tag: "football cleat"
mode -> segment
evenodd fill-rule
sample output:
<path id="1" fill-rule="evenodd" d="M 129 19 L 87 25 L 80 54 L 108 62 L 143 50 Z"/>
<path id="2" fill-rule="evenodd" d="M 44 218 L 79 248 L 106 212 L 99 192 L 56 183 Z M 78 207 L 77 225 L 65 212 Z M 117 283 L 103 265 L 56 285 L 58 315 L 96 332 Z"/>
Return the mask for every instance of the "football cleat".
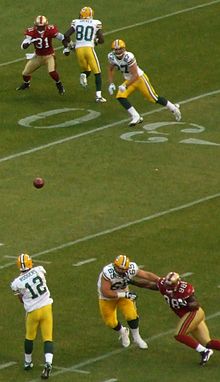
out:
<path id="1" fill-rule="evenodd" d="M 114 262 L 114 266 L 115 266 L 121 270 L 126 271 L 128 270 L 130 263 L 130 262 L 129 258 L 125 255 L 121 255 L 123 254 L 119 255 L 115 258 Z"/>
<path id="2" fill-rule="evenodd" d="M 129 124 L 130 127 L 132 127 L 143 122 L 143 118 L 138 115 L 138 116 L 133 117 L 133 118 Z"/>
<path id="3" fill-rule="evenodd" d="M 24 370 L 27 371 L 31 370 L 33 367 L 33 363 L 31 362 L 26 362 L 25 360 L 24 366 Z"/>
<path id="4" fill-rule="evenodd" d="M 83 19 L 89 19 L 93 18 L 94 14 L 94 12 L 92 8 L 90 7 L 83 7 L 80 11 L 80 18 Z"/>
<path id="5" fill-rule="evenodd" d="M 27 254 L 20 254 L 17 259 L 17 266 L 18 268 L 21 272 L 26 271 L 32 268 L 33 267 L 33 263 L 31 257 Z"/>
<path id="6" fill-rule="evenodd" d="M 210 358 L 213 354 L 213 350 L 209 349 L 206 350 L 200 353 L 201 354 L 201 358 L 200 365 L 202 366 L 206 364 L 209 360 Z"/>
<path id="7" fill-rule="evenodd" d="M 85 73 L 81 73 L 80 76 L 80 83 L 82 87 L 86 88 L 87 86 L 87 77 Z"/>
<path id="8" fill-rule="evenodd" d="M 41 379 L 48 379 L 51 373 L 52 369 L 52 365 L 50 363 L 46 363 L 44 366 L 44 368 L 41 375 Z"/>
<path id="9" fill-rule="evenodd" d="M 178 121 L 178 123 L 181 119 L 180 105 L 179 104 L 175 104 L 176 109 L 173 111 L 173 113 L 175 117 L 176 121 Z"/>
<path id="10" fill-rule="evenodd" d="M 18 88 L 17 86 L 16 90 L 23 90 L 31 88 L 30 87 L 30 82 L 26 82 L 22 83 Z"/>
<path id="11" fill-rule="evenodd" d="M 62 85 L 61 81 L 60 81 L 56 83 L 56 86 L 60 95 L 62 95 L 66 92 L 65 91 L 63 84 Z"/>
<path id="12" fill-rule="evenodd" d="M 140 337 L 136 339 L 134 339 L 134 343 L 141 349 L 148 349 L 148 344 Z"/>
<path id="13" fill-rule="evenodd" d="M 129 333 L 129 329 L 125 327 L 124 326 L 121 330 L 120 337 L 119 335 L 119 340 L 121 340 L 122 346 L 126 348 L 130 345 Z"/>
<path id="14" fill-rule="evenodd" d="M 104 103 L 108 101 L 103 97 L 102 96 L 100 97 L 96 97 L 96 102 L 99 103 Z"/>
<path id="15" fill-rule="evenodd" d="M 113 41 L 111 47 L 115 54 L 118 58 L 122 58 L 126 49 L 126 46 L 124 41 L 119 39 L 117 39 Z"/>

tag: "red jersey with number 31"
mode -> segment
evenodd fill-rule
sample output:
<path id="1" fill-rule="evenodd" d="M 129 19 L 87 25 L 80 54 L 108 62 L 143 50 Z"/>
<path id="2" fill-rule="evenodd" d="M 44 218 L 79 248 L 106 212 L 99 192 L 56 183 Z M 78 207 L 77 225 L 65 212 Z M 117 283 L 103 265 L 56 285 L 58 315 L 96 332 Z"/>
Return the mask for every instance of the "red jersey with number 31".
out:
<path id="1" fill-rule="evenodd" d="M 179 286 L 178 284 L 177 289 L 172 291 L 168 290 L 166 285 L 165 284 L 165 278 L 160 278 L 157 284 L 158 287 L 160 292 L 164 297 L 166 301 L 172 310 L 180 317 L 191 311 L 188 305 L 188 301 L 187 300 L 190 296 L 194 294 L 194 287 L 190 284 L 184 281 L 180 281 Z"/>
<path id="2" fill-rule="evenodd" d="M 38 39 L 32 44 L 34 44 L 36 55 L 43 56 L 49 55 L 54 53 L 54 50 L 52 44 L 52 38 L 55 38 L 59 32 L 56 26 L 54 25 L 48 25 L 43 33 L 39 33 L 39 31 L 34 27 L 29 28 L 23 33 L 27 36 L 31 36 L 33 40 L 34 39 Z"/>

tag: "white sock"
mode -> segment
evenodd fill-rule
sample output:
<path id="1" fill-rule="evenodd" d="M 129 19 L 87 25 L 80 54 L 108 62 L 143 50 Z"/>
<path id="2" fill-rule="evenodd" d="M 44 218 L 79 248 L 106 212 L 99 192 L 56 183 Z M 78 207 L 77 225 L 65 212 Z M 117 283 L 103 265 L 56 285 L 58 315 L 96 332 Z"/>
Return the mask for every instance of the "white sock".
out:
<path id="1" fill-rule="evenodd" d="M 127 110 L 129 114 L 133 117 L 139 117 L 139 114 L 133 106 L 128 109 Z"/>
<path id="2" fill-rule="evenodd" d="M 45 353 L 45 362 L 51 364 L 52 364 L 53 358 L 53 354 L 51 353 Z"/>
<path id="3" fill-rule="evenodd" d="M 173 111 L 177 108 L 176 107 L 174 104 L 169 101 L 168 101 L 166 106 L 171 112 L 175 112 Z"/>
<path id="4" fill-rule="evenodd" d="M 204 351 L 208 349 L 207 348 L 200 344 L 199 344 L 196 349 L 197 353 L 198 351 L 199 353 Z"/>
<path id="5" fill-rule="evenodd" d="M 25 352 L 25 362 L 30 363 L 32 362 L 32 354 L 26 354 Z"/>
<path id="6" fill-rule="evenodd" d="M 132 336 L 134 340 L 136 340 L 140 338 L 139 329 L 140 328 L 135 328 L 137 329 L 130 329 L 131 331 Z"/>
<path id="7" fill-rule="evenodd" d="M 96 97 L 101 98 L 102 97 L 101 92 L 102 91 L 96 91 Z"/>

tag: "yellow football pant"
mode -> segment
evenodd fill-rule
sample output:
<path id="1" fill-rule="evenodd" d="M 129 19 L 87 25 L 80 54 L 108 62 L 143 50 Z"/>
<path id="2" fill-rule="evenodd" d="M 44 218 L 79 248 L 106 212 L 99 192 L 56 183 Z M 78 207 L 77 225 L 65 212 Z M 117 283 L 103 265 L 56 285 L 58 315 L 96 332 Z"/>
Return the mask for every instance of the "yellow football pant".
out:
<path id="1" fill-rule="evenodd" d="M 142 75 L 142 76 L 138 78 L 138 80 L 128 87 L 125 92 L 118 91 L 116 95 L 116 98 L 128 98 L 134 91 L 138 90 L 149 102 L 156 103 L 158 98 L 158 96 L 150 82 L 149 77 L 145 74 Z M 127 80 L 123 82 L 123 85 L 125 85 L 129 82 Z"/>
<path id="2" fill-rule="evenodd" d="M 35 310 L 26 314 L 26 333 L 25 338 L 29 340 L 34 340 L 36 337 L 39 326 L 40 327 L 42 338 L 44 342 L 47 341 L 52 341 L 53 323 L 53 319 L 52 306 L 51 304 Z"/>
<path id="3" fill-rule="evenodd" d="M 175 335 L 182 334 L 189 334 L 201 344 L 204 346 L 211 340 L 208 327 L 207 326 L 205 322 L 205 314 L 202 308 L 200 307 L 193 316 L 192 312 L 190 312 L 186 314 L 180 319 L 176 328 Z"/>
<path id="4" fill-rule="evenodd" d="M 75 51 L 79 66 L 80 66 L 82 72 L 86 71 L 90 71 L 95 74 L 97 74 L 101 72 L 99 61 L 94 48 L 90 47 L 80 47 L 75 50 Z"/>
<path id="5" fill-rule="evenodd" d="M 46 65 L 49 73 L 55 71 L 56 67 L 55 55 L 53 54 L 45 56 L 36 56 L 30 60 L 28 60 L 24 69 L 22 73 L 22 75 L 27 76 L 31 75 L 32 73 L 40 67 L 44 65 Z"/>
<path id="6" fill-rule="evenodd" d="M 105 300 L 99 299 L 99 307 L 102 318 L 106 325 L 112 328 L 115 328 L 118 324 L 117 313 L 117 309 L 119 309 L 123 315 L 126 321 L 136 320 L 134 319 L 138 318 L 138 315 L 135 302 L 125 298 L 119 298 L 121 299 L 111 300 Z"/>

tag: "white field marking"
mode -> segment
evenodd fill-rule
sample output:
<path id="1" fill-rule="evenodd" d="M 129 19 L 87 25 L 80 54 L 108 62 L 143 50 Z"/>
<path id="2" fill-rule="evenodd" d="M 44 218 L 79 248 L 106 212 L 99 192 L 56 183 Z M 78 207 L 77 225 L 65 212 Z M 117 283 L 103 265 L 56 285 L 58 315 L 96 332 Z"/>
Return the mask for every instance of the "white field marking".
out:
<path id="1" fill-rule="evenodd" d="M 0 243 L 0 246 L 3 246 L 4 244 L 5 243 Z"/>
<path id="2" fill-rule="evenodd" d="M 91 259 L 84 260 L 74 264 L 71 264 L 76 267 L 86 264 L 87 263 L 89 263 L 97 260 L 95 259 L 97 258 L 89 258 Z"/>
<path id="3" fill-rule="evenodd" d="M 126 122 L 130 120 L 131 119 L 125 119 L 109 124 L 78 134 L 74 135 L 43 145 L 24 151 L 1 158 L 0 159 L 0 163 L 3 162 L 7 161 L 30 154 L 56 145 L 65 143 L 75 139 L 95 133 L 121 124 Z M 181 104 L 185 104 L 206 97 L 220 93 L 220 89 L 214 91 L 202 94 L 198 96 L 187 99 L 177 103 Z M 164 111 L 164 107 L 163 107 L 144 113 L 141 114 L 145 116 Z"/>
<path id="4" fill-rule="evenodd" d="M 136 27 L 152 23 L 171 17 L 184 13 L 186 13 L 197 9 L 206 7 L 212 5 L 214 5 L 220 2 L 220 0 L 216 0 L 208 3 L 204 3 L 193 7 L 183 9 L 179 11 L 176 11 L 172 13 L 156 17 L 148 20 L 123 27 L 118 28 L 104 33 L 104 35 L 110 35 L 116 32 L 129 29 L 136 28 Z M 3 63 L 0 64 L 0 67 L 6 66 L 21 61 L 26 60 L 26 57 L 21 57 L 23 58 L 18 58 L 18 59 Z M 63 46 L 59 46 L 61 47 L 56 47 L 55 50 L 58 50 L 63 49 Z"/>
<path id="5" fill-rule="evenodd" d="M 53 370 L 60 370 L 65 372 L 66 370 L 69 371 L 67 368 L 63 367 L 55 366 L 53 364 Z M 74 372 L 84 374 L 90 374 L 90 371 L 86 371 L 77 369 L 72 371 Z M 44 366 L 44 364 L 40 365 L 43 366 Z"/>
<path id="6" fill-rule="evenodd" d="M 187 272 L 182 274 L 179 276 L 184 278 L 192 275 L 195 274 L 191 272 Z"/>
<path id="7" fill-rule="evenodd" d="M 1 370 L 8 367 L 15 365 L 17 362 L 7 362 L 9 363 L 1 364 L 0 365 L 0 370 Z"/>
<path id="8" fill-rule="evenodd" d="M 212 195 L 198 199 L 188 203 L 166 210 L 135 220 L 103 231 L 74 240 L 46 250 L 37 253 L 32 255 L 31 257 L 34 258 L 42 255 L 60 250 L 74 245 L 83 242 L 111 233 L 118 231 L 122 229 L 127 228 L 133 225 L 137 225 L 137 224 L 157 218 L 175 212 L 191 207 L 216 198 L 220 197 L 220 193 Z M 7 268 L 14 264 L 14 262 L 11 262 L 0 266 L 0 270 Z"/>
<path id="9" fill-rule="evenodd" d="M 109 379 L 102 382 L 117 382 L 119 380 L 114 378 L 113 379 Z"/>
<path id="10" fill-rule="evenodd" d="M 130 347 L 126 348 L 120 348 L 110 352 L 103 354 L 99 357 L 91 358 L 78 364 L 72 366 L 63 370 L 58 371 L 51 374 L 51 378 L 68 372 L 71 372 L 79 368 L 90 365 L 108 358 L 124 352 L 137 346 L 133 344 Z M 150 342 L 151 342 L 159 338 L 164 337 L 171 334 L 175 332 L 175 329 L 170 329 L 170 330 L 156 334 L 144 340 Z M 217 317 L 220 316 L 220 311 L 206 317 L 206 321 Z M 38 378 L 31 380 L 27 382 L 38 382 L 40 378 Z"/>

